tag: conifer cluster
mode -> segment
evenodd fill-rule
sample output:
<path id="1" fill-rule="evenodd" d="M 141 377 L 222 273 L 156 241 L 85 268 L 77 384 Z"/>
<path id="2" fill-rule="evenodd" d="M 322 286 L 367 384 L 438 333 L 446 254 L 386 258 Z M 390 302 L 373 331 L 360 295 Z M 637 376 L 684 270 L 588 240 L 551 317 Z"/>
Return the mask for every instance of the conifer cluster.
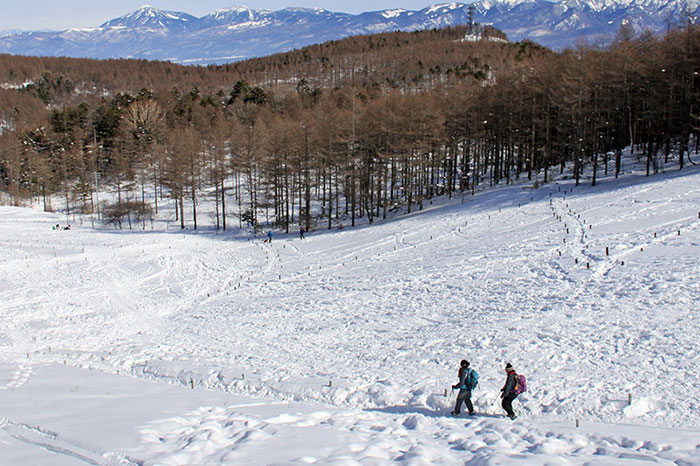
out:
<path id="1" fill-rule="evenodd" d="M 0 56 L 0 186 L 17 203 L 40 197 L 48 208 L 50 195 L 62 194 L 69 208 L 86 214 L 97 213 L 122 228 L 122 221 L 144 222 L 168 199 L 176 201 L 179 225 L 197 228 L 197 204 L 203 196 L 216 201 L 216 227 L 225 229 L 233 214 L 238 225 L 273 224 L 286 231 L 298 224 L 308 229 L 335 226 L 344 218 L 353 225 L 358 217 L 385 218 L 391 209 L 415 210 L 433 197 L 474 191 L 484 184 L 510 183 L 525 177 L 533 183 L 548 182 L 553 169 L 562 172 L 569 165 L 578 184 L 586 165 L 592 166 L 592 184 L 600 172 L 620 173 L 622 148 L 630 146 L 647 162 L 647 174 L 657 171 L 661 162 L 675 156 L 680 169 L 691 158 L 700 127 L 700 28 L 688 23 L 659 37 L 648 34 L 637 36 L 624 26 L 610 45 L 595 46 L 585 43 L 558 53 L 529 42 L 510 43 L 488 39 L 505 37 L 498 31 L 485 27 L 480 42 L 463 41 L 466 27 L 408 33 L 400 32 L 348 38 L 277 55 L 222 66 L 186 67 L 165 62 Z M 100 208 L 93 193 L 109 189 L 115 193 L 116 204 Z"/>

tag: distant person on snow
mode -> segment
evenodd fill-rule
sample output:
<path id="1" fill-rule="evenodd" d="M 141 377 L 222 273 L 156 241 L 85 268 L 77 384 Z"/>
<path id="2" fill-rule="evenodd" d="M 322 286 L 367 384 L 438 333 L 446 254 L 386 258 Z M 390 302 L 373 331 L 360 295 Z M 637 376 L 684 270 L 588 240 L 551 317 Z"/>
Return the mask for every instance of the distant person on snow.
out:
<path id="1" fill-rule="evenodd" d="M 305 230 L 303 226 L 301 226 L 300 229 L 300 239 L 304 239 L 305 238 L 304 233 L 305 235 Z"/>
<path id="2" fill-rule="evenodd" d="M 471 399 L 471 393 L 478 383 L 478 374 L 474 370 L 469 368 L 470 364 L 467 360 L 462 360 L 460 364 L 460 368 L 458 372 L 459 382 L 452 386 L 452 390 L 459 389 L 454 410 L 450 413 L 454 416 L 460 415 L 462 402 L 466 405 L 469 415 L 474 415 L 474 408 Z"/>
<path id="3" fill-rule="evenodd" d="M 60 224 L 57 224 L 51 229 L 55 231 L 57 230 L 60 230 L 61 228 L 60 229 Z"/>
<path id="4" fill-rule="evenodd" d="M 514 420 L 518 416 L 513 412 L 512 403 L 518 395 L 517 391 L 518 381 L 518 376 L 515 370 L 510 363 L 507 363 L 505 369 L 507 376 L 505 384 L 501 390 L 502 406 L 510 419 Z"/>
<path id="5" fill-rule="evenodd" d="M 273 234 L 273 233 L 270 229 L 267 234 L 268 238 L 268 242 L 270 243 L 272 242 Z"/>

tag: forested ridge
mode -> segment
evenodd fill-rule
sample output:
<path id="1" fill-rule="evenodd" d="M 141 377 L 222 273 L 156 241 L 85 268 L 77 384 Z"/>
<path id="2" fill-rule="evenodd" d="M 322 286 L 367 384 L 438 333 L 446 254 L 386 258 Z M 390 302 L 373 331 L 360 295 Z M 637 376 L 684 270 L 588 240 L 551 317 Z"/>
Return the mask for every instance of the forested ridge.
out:
<path id="1" fill-rule="evenodd" d="M 165 62 L 0 56 L 0 187 L 14 203 L 40 199 L 48 210 L 51 196 L 63 195 L 70 211 L 97 215 L 117 227 L 145 225 L 167 198 L 176 202 L 176 217 L 182 228 L 198 226 L 197 205 L 203 196 L 216 203 L 216 228 L 225 229 L 232 224 L 271 225 L 286 231 L 298 224 L 310 229 L 386 217 L 391 208 L 411 212 L 433 197 L 475 191 L 478 187 L 526 179 L 538 185 L 569 166 L 578 184 L 585 166 L 591 167 L 593 185 L 599 173 L 619 173 L 622 149 L 631 146 L 646 163 L 648 175 L 674 157 L 680 170 L 693 156 L 700 124 L 700 27 L 688 23 L 660 37 L 649 34 L 636 35 L 624 26 L 608 46 L 585 44 L 557 53 L 531 42 L 508 43 L 501 32 L 485 27 L 480 41 L 465 41 L 466 27 L 360 36 L 224 66 L 187 67 Z M 95 193 L 112 190 L 116 201 L 106 204 Z"/>

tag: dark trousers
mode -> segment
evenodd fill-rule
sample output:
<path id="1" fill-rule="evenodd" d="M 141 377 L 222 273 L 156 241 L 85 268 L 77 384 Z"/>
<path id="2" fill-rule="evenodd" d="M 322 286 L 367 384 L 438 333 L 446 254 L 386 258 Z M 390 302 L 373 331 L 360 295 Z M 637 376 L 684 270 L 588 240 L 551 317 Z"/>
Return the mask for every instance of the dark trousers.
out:
<path id="1" fill-rule="evenodd" d="M 474 411 L 473 405 L 471 399 L 471 390 L 464 389 L 460 389 L 457 397 L 454 412 L 457 414 L 459 414 L 461 410 L 461 406 L 464 401 L 469 413 L 472 414 Z"/>
<path id="2" fill-rule="evenodd" d="M 508 416 L 513 416 L 514 412 L 512 408 L 512 404 L 513 400 L 517 397 L 517 394 L 512 393 L 514 394 L 510 394 L 503 397 L 502 404 L 503 409 L 507 412 Z"/>

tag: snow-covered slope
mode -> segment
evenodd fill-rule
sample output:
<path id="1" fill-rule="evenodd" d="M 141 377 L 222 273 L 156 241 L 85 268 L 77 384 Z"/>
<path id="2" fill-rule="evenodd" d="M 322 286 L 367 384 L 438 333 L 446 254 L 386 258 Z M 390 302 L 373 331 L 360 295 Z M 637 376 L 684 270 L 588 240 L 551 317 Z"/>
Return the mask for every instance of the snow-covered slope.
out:
<path id="1" fill-rule="evenodd" d="M 96 230 L 78 226 L 69 231 L 53 231 L 51 226 L 67 219 L 25 208 L 0 207 L 0 423 L 0 453 L 22 464 L 77 464 L 80 457 L 97 464 L 139 464 L 381 463 L 393 461 L 409 464 L 639 464 L 643 462 L 700 464 L 700 396 L 697 389 L 700 285 L 700 169 L 692 167 L 647 178 L 633 172 L 618 180 L 604 177 L 598 187 L 577 187 L 565 179 L 536 190 L 520 185 L 500 188 L 461 200 L 435 202 L 422 212 L 369 227 L 310 233 L 305 240 L 278 234 L 270 245 L 240 233 Z M 468 358 L 482 377 L 474 398 L 478 418 L 446 418 L 454 398 L 448 395 L 460 359 Z M 506 361 L 528 377 L 529 389 L 514 405 L 520 416 L 515 422 L 504 419 L 497 400 Z"/>
<path id="2" fill-rule="evenodd" d="M 59 32 L 27 32 L 0 37 L 0 52 L 13 54 L 105 58 L 138 58 L 170 60 L 182 63 L 222 63 L 253 57 L 257 57 L 358 34 L 368 34 L 399 30 L 409 31 L 468 24 L 468 5 L 464 3 L 446 3 L 430 6 L 418 11 L 398 9 L 368 12 L 354 15 L 320 9 L 288 8 L 277 11 L 263 10 L 240 7 L 218 10 L 201 18 L 178 12 L 164 11 L 147 6 L 91 29 L 71 29 Z M 581 35 L 593 39 L 602 35 L 610 39 L 624 22 L 631 23 L 636 30 L 665 31 L 669 24 L 682 21 L 686 10 L 697 17 L 699 5 L 691 0 L 562 0 L 482 0 L 475 3 L 475 20 L 484 24 L 491 24 L 507 33 L 511 40 L 531 39 L 556 49 L 574 44 Z"/>

